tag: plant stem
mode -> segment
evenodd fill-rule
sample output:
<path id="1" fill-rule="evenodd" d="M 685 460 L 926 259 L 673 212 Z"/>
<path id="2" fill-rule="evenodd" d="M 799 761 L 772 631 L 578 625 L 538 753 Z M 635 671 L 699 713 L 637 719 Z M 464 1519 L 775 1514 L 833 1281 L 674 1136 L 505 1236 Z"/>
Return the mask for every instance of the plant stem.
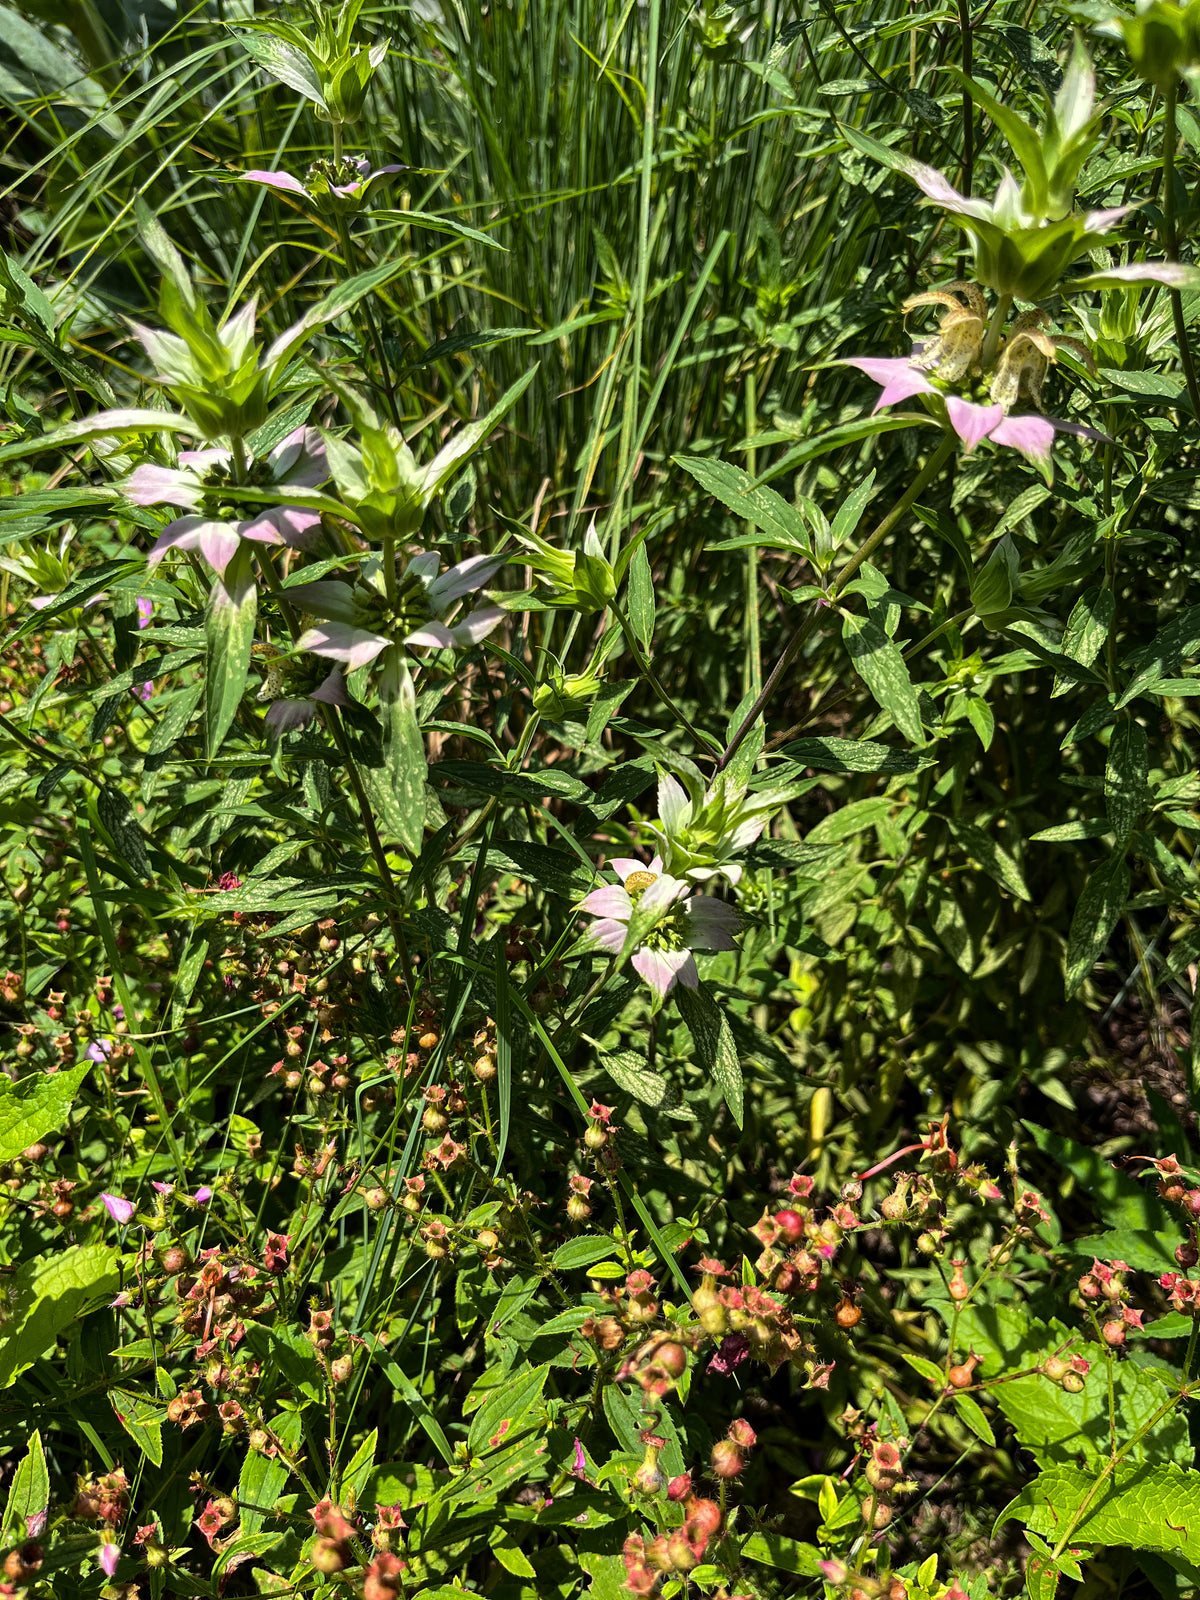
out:
<path id="1" fill-rule="evenodd" d="M 1178 260 L 1175 209 L 1174 178 L 1176 143 L 1176 111 L 1178 91 L 1177 81 L 1173 77 L 1165 93 L 1165 108 L 1163 166 L 1163 238 L 1165 254 L 1172 263 Z M 1194 417 L 1200 418 L 1200 392 L 1184 319 L 1181 290 L 1176 287 L 1169 289 L 1175 331 L 1183 370 Z"/>
<path id="2" fill-rule="evenodd" d="M 675 703 L 659 679 L 648 659 L 643 653 L 640 645 L 624 612 L 614 599 L 610 604 L 632 655 L 639 674 L 646 680 L 665 706 L 671 711 L 705 754 L 711 754 L 715 748 L 715 741 L 699 732 L 685 714 Z"/>
<path id="3" fill-rule="evenodd" d="M 980 356 L 980 365 L 985 374 L 994 362 L 1005 323 L 1012 304 L 1013 295 L 1000 295 L 988 325 Z"/>
<path id="4" fill-rule="evenodd" d="M 783 677 L 814 630 L 821 610 L 833 605 L 846 585 L 940 472 L 955 448 L 954 436 L 948 433 L 905 493 L 838 573 L 833 582 L 793 634 L 757 698 L 723 752 L 717 764 L 717 771 L 724 770 L 766 707 Z"/>

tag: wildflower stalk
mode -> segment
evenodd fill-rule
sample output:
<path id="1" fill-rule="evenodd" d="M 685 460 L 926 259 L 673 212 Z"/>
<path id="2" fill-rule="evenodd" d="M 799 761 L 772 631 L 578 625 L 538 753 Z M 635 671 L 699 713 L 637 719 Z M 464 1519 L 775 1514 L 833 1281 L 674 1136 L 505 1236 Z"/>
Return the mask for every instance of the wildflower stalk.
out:
<path id="1" fill-rule="evenodd" d="M 1165 109 L 1163 163 L 1163 236 L 1165 254 L 1171 262 L 1178 261 L 1175 207 L 1174 172 L 1177 136 L 1176 111 L 1178 92 L 1178 79 L 1173 75 L 1165 90 Z M 1169 290 L 1175 332 L 1185 379 L 1194 416 L 1200 419 L 1200 391 L 1183 314 L 1181 289 L 1172 286 Z"/>
<path id="2" fill-rule="evenodd" d="M 905 493 L 838 573 L 819 604 L 832 605 L 865 561 L 869 558 L 925 490 L 936 478 L 956 447 L 954 437 L 948 433 Z M 724 770 L 766 707 L 783 677 L 814 630 L 820 613 L 815 606 L 793 634 L 758 696 L 717 762 L 717 771 Z"/>
<path id="3" fill-rule="evenodd" d="M 382 339 L 371 308 L 369 295 L 360 300 L 367 338 L 364 343 L 375 350 L 378 367 L 378 388 L 383 396 L 390 420 L 399 428 L 400 424 L 400 409 L 394 381 L 387 360 Z M 336 215 L 337 230 L 347 274 L 354 276 L 355 252 L 346 217 L 339 211 Z M 390 561 L 385 539 L 385 579 L 389 584 L 388 597 L 394 600 L 394 552 Z M 335 160 L 340 159 L 335 144 Z"/>
<path id="4" fill-rule="evenodd" d="M 1010 294 L 1001 294 L 998 299 L 987 328 L 980 354 L 980 366 L 986 373 L 993 366 L 1001 337 L 1014 297 Z"/>
<path id="5" fill-rule="evenodd" d="M 614 598 L 610 604 L 632 656 L 637 670 L 659 697 L 663 705 L 667 707 L 705 753 L 711 755 L 715 747 L 715 741 L 695 728 L 691 721 L 673 700 L 643 652 L 624 611 Z"/>

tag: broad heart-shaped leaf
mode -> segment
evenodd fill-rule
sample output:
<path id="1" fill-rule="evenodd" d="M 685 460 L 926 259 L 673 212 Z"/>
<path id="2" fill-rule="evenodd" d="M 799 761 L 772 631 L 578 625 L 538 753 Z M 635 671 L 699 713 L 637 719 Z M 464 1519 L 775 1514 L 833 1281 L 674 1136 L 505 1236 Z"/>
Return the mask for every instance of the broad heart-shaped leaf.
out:
<path id="1" fill-rule="evenodd" d="M 886 633 L 879 619 L 874 614 L 864 618 L 848 613 L 843 620 L 843 639 L 851 659 L 877 702 L 892 718 L 900 732 L 913 744 L 925 743 L 918 697 L 899 647 Z"/>
<path id="2" fill-rule="evenodd" d="M 1081 1393 L 1071 1394 L 1037 1372 L 994 1385 L 988 1394 L 1012 1424 L 1022 1445 L 1044 1469 L 1085 1458 L 1099 1467 L 1107 1457 L 1110 1438 L 1109 1390 L 1102 1356 L 1095 1360 Z M 980 1376 L 986 1380 L 1031 1367 L 1063 1349 L 1075 1331 L 1057 1321 L 1043 1322 L 1029 1315 L 1022 1305 L 1001 1301 L 992 1305 L 971 1305 L 959 1315 L 955 1346 L 981 1356 Z M 1121 1436 L 1128 1437 L 1150 1420 L 1170 1392 L 1134 1361 L 1112 1361 L 1113 1390 Z M 1134 1461 L 1191 1461 L 1186 1418 L 1178 1407 L 1159 1422 L 1134 1450 Z"/>
<path id="3" fill-rule="evenodd" d="M 1109 856 L 1091 875 L 1077 903 L 1070 928 L 1064 981 L 1066 996 L 1073 995 L 1101 955 L 1128 899 L 1130 883 L 1130 870 L 1122 854 L 1118 851 Z"/>
<path id="4" fill-rule="evenodd" d="M 1175 1268 L 1174 1251 L 1181 1237 L 1179 1226 L 1174 1222 L 1149 1181 L 1137 1181 L 1118 1171 L 1095 1150 L 1027 1121 L 1022 1124 L 1042 1152 L 1055 1160 L 1073 1176 L 1082 1192 L 1086 1194 L 1108 1230 L 1107 1234 L 1075 1240 L 1071 1247 L 1077 1255 L 1126 1260 L 1135 1269 L 1156 1274 Z"/>
<path id="5" fill-rule="evenodd" d="M 675 461 L 695 478 L 705 490 L 719 500 L 737 516 L 751 523 L 765 535 L 761 545 L 810 555 L 811 543 L 809 531 L 799 512 L 777 492 L 764 486 L 756 486 L 753 478 L 743 470 L 718 460 L 676 455 Z"/>
<path id="6" fill-rule="evenodd" d="M 700 1064 L 718 1084 L 735 1123 L 740 1130 L 743 1125 L 743 1082 L 738 1052 L 727 1017 L 702 983 L 695 992 L 679 984 L 674 991 L 682 1017 L 692 1036 Z"/>
<path id="7" fill-rule="evenodd" d="M 156 1466 L 161 1466 L 163 1458 L 162 1423 L 166 1415 L 165 1408 L 155 1406 L 136 1394 L 115 1388 L 108 1396 L 118 1421 L 146 1458 Z"/>
<path id="8" fill-rule="evenodd" d="M 1149 800 L 1148 781 L 1148 744 L 1146 732 L 1142 726 L 1127 715 L 1119 721 L 1110 741 L 1105 773 L 1105 801 L 1107 814 L 1118 843 L 1127 840 L 1137 824 Z"/>
<path id="9" fill-rule="evenodd" d="M 1013 1500 L 997 1518 L 993 1531 L 1013 1519 L 1055 1544 L 1069 1531 L 1072 1543 L 1152 1550 L 1183 1557 L 1192 1564 L 1200 1562 L 1200 1472 L 1171 1464 L 1140 1464 L 1124 1463 L 1096 1488 L 1097 1474 L 1066 1465 L 1042 1473 Z M 1087 1510 L 1075 1520 L 1086 1501 Z"/>
<path id="10" fill-rule="evenodd" d="M 51 1075 L 39 1073 L 30 1075 L 14 1083 L 0 1075 L 0 1163 L 16 1159 L 28 1147 L 50 1133 L 59 1131 L 64 1125 L 77 1092 L 90 1067 L 85 1064 Z"/>
<path id="11" fill-rule="evenodd" d="M 425 813 L 426 756 L 424 742 L 417 718 L 414 688 L 406 669 L 402 675 L 399 695 L 379 708 L 385 765 L 369 774 L 369 796 L 378 809 L 384 827 L 411 857 L 419 853 L 423 836 Z"/>
<path id="12" fill-rule="evenodd" d="M 39 1534 L 44 1526 L 48 1508 L 50 1493 L 49 1475 L 40 1432 L 35 1430 L 29 1437 L 26 1453 L 19 1463 L 11 1481 L 3 1519 L 0 1525 L 0 1538 L 11 1540 L 15 1535 L 18 1520 L 24 1525 L 25 1532 L 31 1537 Z"/>
<path id="13" fill-rule="evenodd" d="M 90 1302 L 115 1292 L 119 1282 L 117 1253 L 104 1244 L 63 1248 L 55 1254 L 23 1262 L 8 1280 L 8 1316 L 0 1333 L 0 1389 L 7 1388 L 52 1345 L 62 1331 L 81 1318 Z"/>
<path id="14" fill-rule="evenodd" d="M 249 673 L 257 612 L 257 593 L 252 572 L 249 548 L 244 542 L 227 565 L 223 578 L 215 576 L 206 613 L 207 658 L 205 684 L 205 721 L 207 750 L 210 759 L 216 754 L 238 710 Z"/>

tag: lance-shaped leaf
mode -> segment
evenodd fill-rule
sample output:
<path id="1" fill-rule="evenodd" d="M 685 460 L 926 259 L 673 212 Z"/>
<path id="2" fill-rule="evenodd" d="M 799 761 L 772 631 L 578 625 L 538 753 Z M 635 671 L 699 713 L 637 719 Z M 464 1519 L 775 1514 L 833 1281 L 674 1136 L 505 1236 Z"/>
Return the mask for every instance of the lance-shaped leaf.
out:
<path id="1" fill-rule="evenodd" d="M 254 581 L 249 547 L 242 544 L 228 562 L 223 577 L 215 575 L 206 615 L 207 663 L 205 686 L 205 720 L 207 748 L 210 759 L 216 754 L 236 714 L 248 678 L 257 612 L 257 593 Z"/>
<path id="2" fill-rule="evenodd" d="M 408 854 L 415 856 L 419 852 L 424 829 L 427 766 L 424 742 L 416 713 L 415 692 L 407 666 L 400 672 L 399 693 L 380 707 L 384 765 L 370 774 L 370 797 L 376 805 L 386 830 L 392 834 Z"/>
<path id="3" fill-rule="evenodd" d="M 427 505 L 449 478 L 460 463 L 484 441 L 526 390 L 539 369 L 535 365 L 511 386 L 492 409 L 484 417 L 464 426 L 448 441 L 422 472 L 421 488 Z"/>

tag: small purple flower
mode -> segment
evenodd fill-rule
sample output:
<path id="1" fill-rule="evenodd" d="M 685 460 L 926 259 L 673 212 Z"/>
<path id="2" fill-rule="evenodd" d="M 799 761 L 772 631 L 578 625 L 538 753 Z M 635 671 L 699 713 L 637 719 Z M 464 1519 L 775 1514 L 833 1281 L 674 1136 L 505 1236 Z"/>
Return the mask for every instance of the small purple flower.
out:
<path id="1" fill-rule="evenodd" d="M 209 1203 L 213 1196 L 213 1190 L 209 1187 L 205 1186 L 201 1186 L 192 1198 L 194 1204 L 198 1206 L 203 1206 Z"/>
<path id="2" fill-rule="evenodd" d="M 164 1183 L 157 1181 L 152 1181 L 152 1186 L 157 1193 L 164 1196 L 170 1196 L 174 1191 L 174 1185 Z"/>
<path id="3" fill-rule="evenodd" d="M 122 1226 L 128 1225 L 133 1219 L 135 1212 L 135 1208 L 133 1203 L 121 1197 L 107 1193 L 101 1193 L 99 1198 L 113 1221 Z"/>
<path id="4" fill-rule="evenodd" d="M 149 563 L 154 566 L 169 550 L 196 551 L 220 577 L 244 541 L 309 549 L 321 520 L 318 513 L 291 505 L 259 509 L 250 517 L 237 518 L 233 503 L 232 454 L 221 448 L 182 452 L 174 469 L 147 462 L 137 468 L 123 486 L 127 498 L 137 506 L 173 505 L 191 513 L 169 523 L 150 552 Z M 316 428 L 297 428 L 270 451 L 266 457 L 250 464 L 249 482 L 256 487 L 314 489 L 328 479 L 324 442 Z"/>
<path id="5" fill-rule="evenodd" d="M 121 1550 L 119 1545 L 107 1542 L 101 1545 L 98 1556 L 99 1562 L 106 1575 L 110 1578 L 114 1577 L 120 1558 Z"/>
<path id="6" fill-rule="evenodd" d="M 144 629 L 151 621 L 154 610 L 154 604 L 152 600 L 146 597 L 138 597 L 136 602 L 138 618 L 138 630 Z"/>
<path id="7" fill-rule="evenodd" d="M 695 991 L 700 982 L 692 950 L 734 950 L 733 935 L 741 922 L 734 908 L 714 897 L 694 896 L 691 884 L 662 873 L 662 859 L 656 855 L 648 866 L 631 859 L 617 859 L 611 864 L 622 881 L 621 885 L 607 885 L 592 891 L 581 903 L 579 909 L 597 918 L 588 931 L 593 945 L 616 956 L 622 952 L 634 913 L 658 912 L 658 918 L 632 954 L 632 966 L 661 1000 L 679 983 Z"/>
<path id="8" fill-rule="evenodd" d="M 581 1441 L 577 1438 L 574 1439 L 574 1472 L 579 1475 L 585 1474 L 586 1470 L 586 1460 L 584 1450 Z"/>
<path id="9" fill-rule="evenodd" d="M 131 692 L 134 696 L 144 703 L 148 702 L 153 693 L 153 681 L 149 680 L 141 684 L 134 685 Z"/>
<path id="10" fill-rule="evenodd" d="M 366 158 L 353 157 L 335 161 L 323 158 L 310 165 L 303 182 L 288 172 L 256 169 L 245 172 L 236 181 L 250 182 L 295 195 L 316 210 L 343 214 L 355 212 L 392 176 L 405 169 L 402 164 L 390 164 L 374 170 Z"/>
<path id="11" fill-rule="evenodd" d="M 103 1064 L 111 1054 L 113 1047 L 113 1041 L 106 1039 L 97 1039 L 89 1044 L 85 1053 L 89 1059 L 98 1064 Z"/>

